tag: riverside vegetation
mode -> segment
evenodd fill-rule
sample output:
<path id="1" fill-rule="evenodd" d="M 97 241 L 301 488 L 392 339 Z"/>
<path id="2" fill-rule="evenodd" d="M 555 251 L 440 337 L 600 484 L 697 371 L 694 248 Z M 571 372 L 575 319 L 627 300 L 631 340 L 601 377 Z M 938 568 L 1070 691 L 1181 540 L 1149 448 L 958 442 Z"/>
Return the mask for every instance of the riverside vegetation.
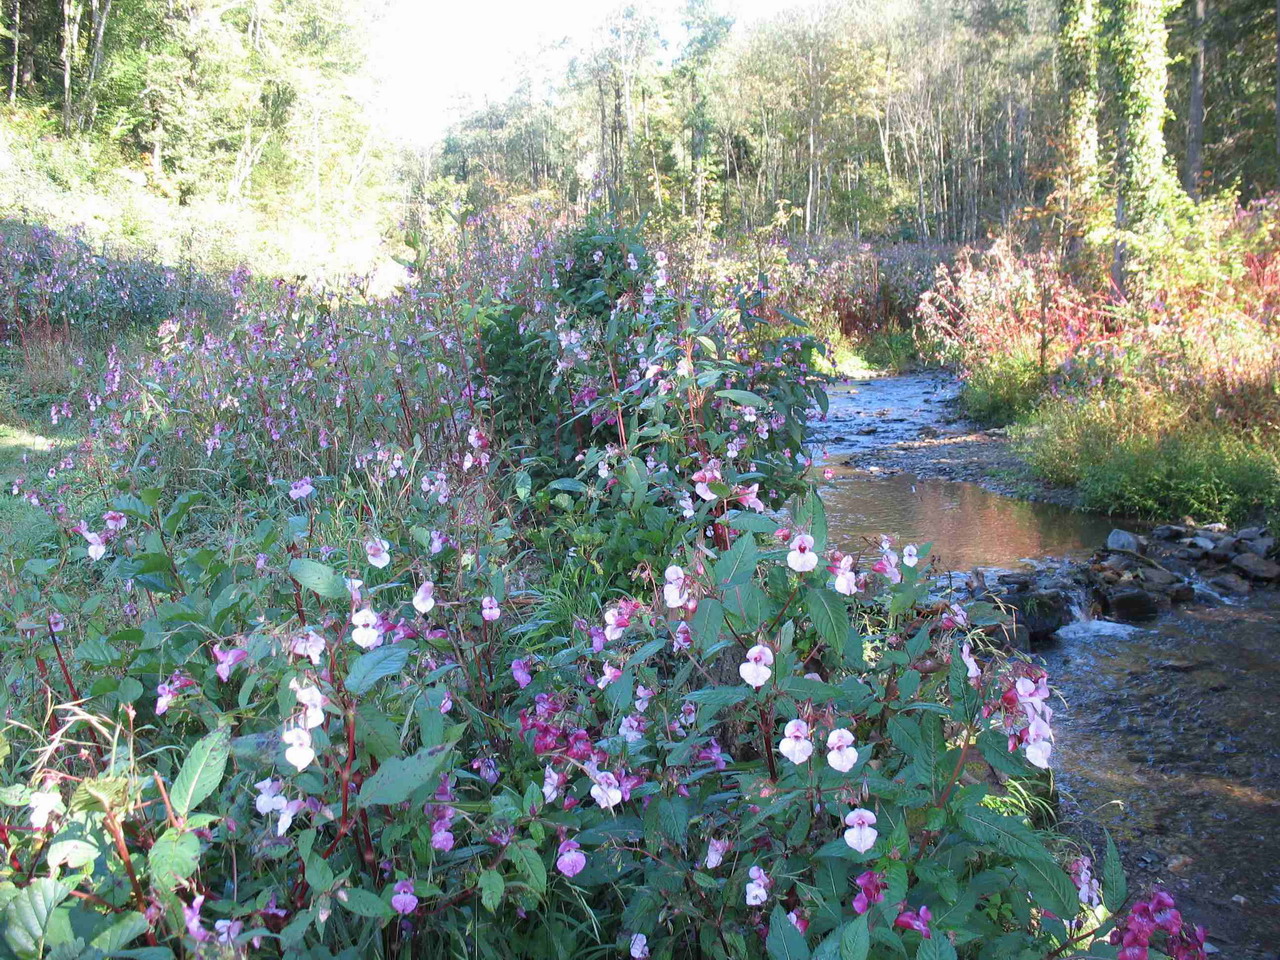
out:
<path id="1" fill-rule="evenodd" d="M 1167 894 L 1128 892 L 1114 845 L 1088 851 L 1046 829 L 1034 801 L 1053 740 L 1049 678 L 990 639 L 999 613 L 981 602 L 962 607 L 932 592 L 927 544 L 833 543 L 809 476 L 804 419 L 825 402 L 813 338 L 771 335 L 767 290 L 710 302 L 688 292 L 634 234 L 601 225 L 520 236 L 478 231 L 457 260 L 423 262 L 422 284 L 384 301 L 347 289 L 321 295 L 233 276 L 230 315 L 191 307 L 126 356 L 113 349 L 77 368 L 77 382 L 50 415 L 72 440 L 10 482 L 41 522 L 6 540 L 3 568 L 4 667 L 2 951 L 11 957 L 330 956 L 989 957 L 1203 955 L 1203 931 L 1183 924 Z"/>

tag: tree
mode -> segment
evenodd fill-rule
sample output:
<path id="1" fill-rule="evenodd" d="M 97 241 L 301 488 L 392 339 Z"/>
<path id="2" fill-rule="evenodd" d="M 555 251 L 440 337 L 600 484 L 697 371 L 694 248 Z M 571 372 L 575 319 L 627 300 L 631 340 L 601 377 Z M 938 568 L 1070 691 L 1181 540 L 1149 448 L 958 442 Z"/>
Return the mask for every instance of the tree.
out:
<path id="1" fill-rule="evenodd" d="M 1098 169 L 1098 39 L 1097 0 L 1062 0 L 1060 22 L 1059 51 L 1059 68 L 1063 92 L 1064 125 L 1063 165 L 1067 181 L 1068 195 L 1089 195 L 1096 189 Z"/>

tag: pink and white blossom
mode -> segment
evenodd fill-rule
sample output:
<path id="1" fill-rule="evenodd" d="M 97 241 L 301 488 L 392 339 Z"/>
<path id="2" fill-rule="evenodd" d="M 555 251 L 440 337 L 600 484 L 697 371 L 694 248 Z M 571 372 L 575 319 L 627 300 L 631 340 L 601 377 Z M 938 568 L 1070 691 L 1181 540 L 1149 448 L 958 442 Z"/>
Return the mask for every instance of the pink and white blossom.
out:
<path id="1" fill-rule="evenodd" d="M 844 822 L 847 828 L 844 834 L 844 838 L 847 845 L 860 853 L 864 853 L 871 849 L 875 844 L 878 834 L 874 827 L 877 817 L 872 811 L 861 808 L 857 808 L 844 816 Z"/>
<path id="2" fill-rule="evenodd" d="M 827 761 L 830 766 L 840 772 L 846 773 L 857 763 L 858 753 L 855 747 L 853 734 L 848 730 L 843 728 L 839 728 L 831 731 L 827 739 L 828 752 Z"/>
<path id="3" fill-rule="evenodd" d="M 759 688 L 768 682 L 772 674 L 771 667 L 774 661 L 773 651 L 767 646 L 758 644 L 751 647 L 747 652 L 745 661 L 739 667 L 739 673 L 743 680 L 754 688 Z"/>
<path id="4" fill-rule="evenodd" d="M 794 571 L 800 573 L 808 573 L 815 569 L 818 563 L 818 556 L 814 551 L 815 542 L 812 536 L 805 534 L 799 534 L 792 539 L 787 557 L 787 565 Z"/>
<path id="5" fill-rule="evenodd" d="M 813 753 L 814 748 L 810 735 L 809 725 L 803 719 L 793 719 L 785 725 L 783 738 L 778 749 L 792 764 L 799 765 L 805 763 Z"/>

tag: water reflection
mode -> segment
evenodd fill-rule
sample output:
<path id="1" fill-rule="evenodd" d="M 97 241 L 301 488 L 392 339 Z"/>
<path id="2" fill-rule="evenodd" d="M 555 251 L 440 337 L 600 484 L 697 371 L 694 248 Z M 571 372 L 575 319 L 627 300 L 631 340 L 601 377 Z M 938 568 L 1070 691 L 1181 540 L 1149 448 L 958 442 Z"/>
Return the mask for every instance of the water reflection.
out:
<path id="1" fill-rule="evenodd" d="M 832 467 L 837 475 L 821 489 L 833 543 L 849 550 L 862 538 L 887 534 L 899 542 L 932 543 L 938 569 L 968 570 L 975 566 L 1015 567 L 1020 561 L 1047 556 L 1085 555 L 1103 543 L 1113 524 L 1108 518 L 1076 512 L 1051 504 L 1026 502 L 992 493 L 975 484 L 935 480 L 922 482 L 906 475 L 866 479 L 848 468 Z"/>

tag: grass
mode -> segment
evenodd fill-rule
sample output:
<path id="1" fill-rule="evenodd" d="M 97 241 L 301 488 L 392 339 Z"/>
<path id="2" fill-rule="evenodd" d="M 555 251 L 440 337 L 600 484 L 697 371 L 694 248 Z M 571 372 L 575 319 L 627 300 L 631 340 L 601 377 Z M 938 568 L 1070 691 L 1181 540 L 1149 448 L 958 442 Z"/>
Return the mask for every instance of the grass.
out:
<path id="1" fill-rule="evenodd" d="M 24 498 L 10 495 L 9 491 L 14 480 L 27 474 L 27 466 L 23 461 L 24 455 L 44 456 L 57 447 L 57 442 L 17 426 L 0 424 L 0 540 L 11 545 L 34 545 L 54 530 L 54 524 L 42 510 L 29 504 Z"/>

